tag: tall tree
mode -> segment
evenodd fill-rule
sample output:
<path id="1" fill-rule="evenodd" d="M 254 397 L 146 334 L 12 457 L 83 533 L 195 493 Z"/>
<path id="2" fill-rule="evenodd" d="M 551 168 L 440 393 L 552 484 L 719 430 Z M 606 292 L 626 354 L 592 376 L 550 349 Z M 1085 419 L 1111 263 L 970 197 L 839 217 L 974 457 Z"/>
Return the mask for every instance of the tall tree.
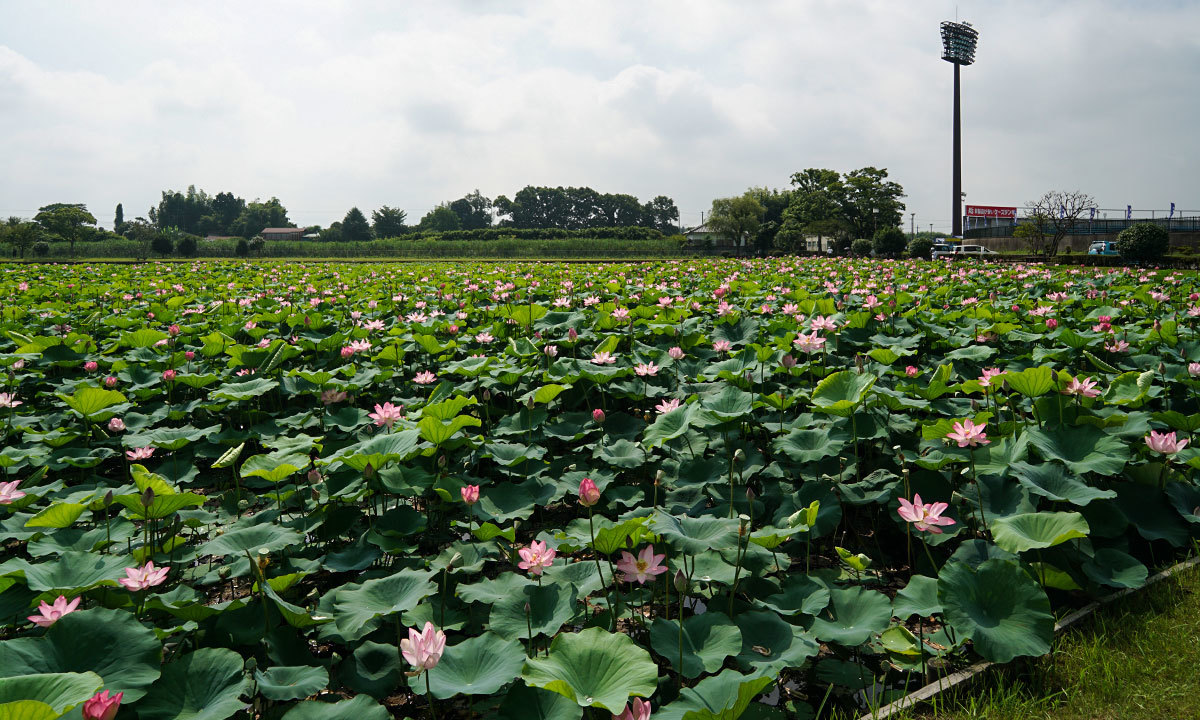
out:
<path id="1" fill-rule="evenodd" d="M 674 200 L 669 197 L 660 195 L 647 202 L 643 207 L 643 221 L 647 226 L 657 229 L 665 234 L 675 234 L 679 232 L 679 211 Z"/>
<path id="2" fill-rule="evenodd" d="M 1027 224 L 1034 223 L 1038 225 L 1036 235 L 1044 241 L 1044 246 L 1048 255 L 1055 256 L 1063 239 L 1072 232 L 1083 216 L 1096 206 L 1095 200 L 1088 194 L 1078 191 L 1049 191 L 1038 199 L 1027 203 L 1029 208 Z"/>
<path id="3" fill-rule="evenodd" d="M 380 239 L 398 237 L 408 232 L 406 222 L 407 216 L 404 210 L 387 206 L 383 206 L 372 213 L 372 221 L 375 237 Z"/>
<path id="4" fill-rule="evenodd" d="M 856 238 L 870 238 L 880 228 L 901 226 L 905 205 L 899 200 L 905 196 L 902 186 L 888 179 L 888 170 L 866 167 L 848 173 L 843 180 L 846 194 L 843 209 L 845 219 L 853 229 Z"/>
<path id="5" fill-rule="evenodd" d="M 113 231 L 119 234 L 121 233 L 121 228 L 124 223 L 124 218 L 123 207 L 121 203 L 116 204 L 113 227 Z"/>
<path id="6" fill-rule="evenodd" d="M 342 231 L 343 237 L 346 241 L 355 242 L 364 242 L 372 240 L 372 233 L 371 228 L 363 213 L 356 207 L 352 207 L 347 213 L 342 222 Z"/>
<path id="7" fill-rule="evenodd" d="M 766 209 L 751 191 L 736 197 L 714 199 L 707 223 L 710 229 L 725 236 L 737 246 L 741 246 L 753 239 L 761 224 Z"/>
<path id="8" fill-rule="evenodd" d="M 462 198 L 450 202 L 448 208 L 458 216 L 460 228 L 464 230 L 469 230 L 490 227 L 493 221 L 491 209 L 493 202 L 489 199 L 481 195 L 480 191 L 477 189 Z"/>
<path id="9" fill-rule="evenodd" d="M 277 198 L 273 197 L 264 203 L 256 200 L 247 204 L 229 230 L 234 234 L 248 239 L 260 234 L 265 227 L 291 227 L 295 226 L 288 220 L 286 209 Z"/>
<path id="10" fill-rule="evenodd" d="M 5 225 L 0 226 L 0 240 L 9 242 L 19 253 L 19 257 L 23 259 L 27 251 L 37 242 L 43 238 L 43 228 L 38 223 L 26 221 L 18 217 L 10 217 Z"/>
<path id="11" fill-rule="evenodd" d="M 423 216 L 419 225 L 419 229 L 440 232 L 452 231 L 461 229 L 460 221 L 458 215 L 451 210 L 447 204 L 440 204 Z"/>
<path id="12" fill-rule="evenodd" d="M 211 231 L 219 235 L 232 235 L 234 223 L 246 207 L 246 201 L 230 192 L 221 192 L 212 197 L 210 205 L 210 212 L 208 216 Z"/>
<path id="13" fill-rule="evenodd" d="M 41 207 L 34 220 L 48 232 L 59 236 L 68 241 L 71 255 L 75 255 L 75 242 L 85 234 L 88 226 L 94 226 L 98 220 L 86 209 L 86 204 L 67 204 L 57 203 Z"/>
<path id="14" fill-rule="evenodd" d="M 795 233 L 817 236 L 817 251 L 824 252 L 824 239 L 833 236 L 846 229 L 844 210 L 846 203 L 846 189 L 838 172 L 827 169 L 808 168 L 792 175 L 791 183 L 794 187 L 788 207 L 784 214 L 784 224 L 789 223 L 789 245 L 795 245 Z M 793 251 L 803 248 L 792 246 Z"/>

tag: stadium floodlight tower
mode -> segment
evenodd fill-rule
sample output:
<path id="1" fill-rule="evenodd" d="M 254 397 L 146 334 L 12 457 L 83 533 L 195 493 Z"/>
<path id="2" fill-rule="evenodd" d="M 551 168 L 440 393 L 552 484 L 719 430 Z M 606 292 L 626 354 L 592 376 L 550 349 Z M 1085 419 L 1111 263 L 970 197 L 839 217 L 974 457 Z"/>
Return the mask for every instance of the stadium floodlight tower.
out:
<path id="1" fill-rule="evenodd" d="M 942 59 L 952 63 L 954 67 L 953 114 L 953 171 L 952 236 L 962 237 L 962 221 L 961 142 L 960 98 L 960 66 L 973 64 L 978 33 L 968 22 L 960 22 L 942 21 L 941 26 L 941 36 L 944 48 Z"/>

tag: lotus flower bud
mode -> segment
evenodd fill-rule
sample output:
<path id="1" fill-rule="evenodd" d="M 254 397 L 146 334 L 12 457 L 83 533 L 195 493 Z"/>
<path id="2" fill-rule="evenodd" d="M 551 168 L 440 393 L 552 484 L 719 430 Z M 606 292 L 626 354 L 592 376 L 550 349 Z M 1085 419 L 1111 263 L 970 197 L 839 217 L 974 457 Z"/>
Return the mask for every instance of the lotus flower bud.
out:
<path id="1" fill-rule="evenodd" d="M 106 508 L 110 507 L 113 501 L 114 497 L 113 491 L 109 490 L 105 495 L 103 499 L 103 506 Z"/>
<path id="2" fill-rule="evenodd" d="M 673 579 L 673 583 L 676 590 L 681 594 L 685 592 L 687 588 L 687 580 L 686 576 L 682 570 L 677 570 Z"/>
<path id="3" fill-rule="evenodd" d="M 578 338 L 578 334 L 574 328 L 568 329 L 568 338 L 570 342 L 575 342 Z"/>
<path id="4" fill-rule="evenodd" d="M 599 501 L 601 494 L 594 482 L 589 478 L 585 477 L 580 483 L 578 491 L 579 499 L 580 504 L 586 507 L 590 507 L 594 505 Z"/>
<path id="5" fill-rule="evenodd" d="M 785 354 L 781 360 L 781 364 L 785 369 L 790 370 L 795 367 L 797 363 L 796 359 L 790 354 Z"/>
<path id="6" fill-rule="evenodd" d="M 751 487 L 747 486 L 745 491 L 745 495 L 748 502 L 753 503 L 754 499 L 755 499 L 756 495 Z"/>
<path id="7" fill-rule="evenodd" d="M 484 402 L 489 402 L 492 396 L 491 392 L 485 388 L 482 394 L 482 398 Z"/>
<path id="8" fill-rule="evenodd" d="M 368 462 L 363 470 L 363 476 L 368 480 L 373 480 L 377 475 L 376 470 L 372 464 Z"/>
<path id="9" fill-rule="evenodd" d="M 141 497 L 141 502 L 144 507 L 148 508 L 154 503 L 155 494 L 152 488 L 147 488 Z"/>
<path id="10" fill-rule="evenodd" d="M 593 421 L 599 424 L 603 424 L 605 420 L 606 416 L 603 410 L 599 408 L 593 410 L 592 415 Z"/>
<path id="11" fill-rule="evenodd" d="M 319 482 L 323 479 L 319 470 L 313 467 L 307 474 L 307 478 L 310 483 L 315 483 Z"/>
<path id="12" fill-rule="evenodd" d="M 745 453 L 742 448 L 738 448 L 733 455 L 733 462 L 743 462 L 745 458 Z"/>

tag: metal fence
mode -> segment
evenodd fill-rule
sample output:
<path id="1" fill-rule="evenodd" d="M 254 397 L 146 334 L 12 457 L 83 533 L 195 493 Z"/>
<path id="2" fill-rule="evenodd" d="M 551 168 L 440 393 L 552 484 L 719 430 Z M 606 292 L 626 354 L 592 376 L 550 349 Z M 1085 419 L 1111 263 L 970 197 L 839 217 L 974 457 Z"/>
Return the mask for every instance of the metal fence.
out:
<path id="1" fill-rule="evenodd" d="M 1135 224 L 1150 223 L 1161 226 L 1169 232 L 1200 232 L 1200 216 L 1169 218 L 1151 218 L 1078 220 L 1073 227 L 1070 234 L 1077 235 L 1094 235 L 1115 234 Z M 1017 224 L 968 229 L 964 231 L 964 239 L 978 239 L 1011 237 L 1016 227 L 1027 221 L 1023 218 L 1017 218 Z"/>

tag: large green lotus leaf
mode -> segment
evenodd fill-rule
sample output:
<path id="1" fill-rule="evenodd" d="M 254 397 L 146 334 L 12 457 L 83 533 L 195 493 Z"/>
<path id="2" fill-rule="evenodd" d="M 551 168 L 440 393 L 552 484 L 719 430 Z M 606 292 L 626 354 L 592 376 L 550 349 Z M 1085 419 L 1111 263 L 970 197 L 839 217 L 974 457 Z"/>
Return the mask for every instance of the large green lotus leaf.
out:
<path id="1" fill-rule="evenodd" d="M 615 467 L 630 469 L 641 467 L 646 461 L 646 455 L 640 445 L 625 439 L 620 439 L 612 443 L 598 446 L 592 455 Z"/>
<path id="2" fill-rule="evenodd" d="M 646 427 L 642 440 L 643 445 L 648 448 L 652 448 L 683 435 L 689 430 L 691 424 L 695 405 L 684 405 L 677 409 L 658 415 L 652 424 Z"/>
<path id="3" fill-rule="evenodd" d="M 215 556 L 242 555 L 247 552 L 256 556 L 262 548 L 273 553 L 299 543 L 304 539 L 300 532 L 269 523 L 260 524 L 229 531 L 200 546 L 197 553 L 201 556 L 211 555 Z"/>
<path id="4" fill-rule="evenodd" d="M 678 699 L 655 712 L 652 716 L 657 720 L 737 720 L 746 710 L 755 697 L 774 681 L 771 676 L 745 676 L 730 668 L 718 675 L 704 680 L 692 688 L 683 689 Z"/>
<path id="5" fill-rule="evenodd" d="M 1028 454 L 1028 434 L 1023 434 L 1015 439 L 1008 437 L 992 442 L 988 445 L 978 448 L 975 452 L 975 470 L 980 476 L 987 475 L 1005 476 L 1010 470 L 1010 466 L 1017 461 L 1024 460 Z"/>
<path id="6" fill-rule="evenodd" d="M 685 677 L 694 678 L 704 673 L 711 673 L 721 668 L 726 658 L 739 653 L 742 646 L 741 630 L 725 614 L 712 611 L 686 618 L 683 623 L 682 644 L 682 673 Z M 680 653 L 680 625 L 678 621 L 657 618 L 650 627 L 650 643 L 655 652 L 669 660 L 672 667 L 679 671 Z"/>
<path id="7" fill-rule="evenodd" d="M 7 720 L 57 720 L 62 714 L 44 702 L 33 700 L 20 700 L 16 701 L 0 703 L 0 718 Z"/>
<path id="8" fill-rule="evenodd" d="M 272 453 L 255 455 L 247 459 L 240 469 L 240 473 L 243 478 L 252 477 L 259 477 L 269 482 L 276 483 L 285 479 L 309 466 L 309 456 L 302 452 L 291 452 L 277 451 Z"/>
<path id="9" fill-rule="evenodd" d="M 84 417 L 94 422 L 101 422 L 107 420 L 114 414 L 110 409 L 117 405 L 127 402 L 126 397 L 118 391 L 95 387 L 83 387 L 78 389 L 70 396 L 59 394 L 58 396 L 69 407 Z"/>
<path id="10" fill-rule="evenodd" d="M 992 519 L 990 525 L 994 541 L 998 547 L 1012 553 L 1019 553 L 1027 550 L 1051 547 L 1072 539 L 1086 537 L 1090 531 L 1087 521 L 1077 512 L 1037 512 L 1012 515 L 1007 517 Z"/>
<path id="11" fill-rule="evenodd" d="M 314 695 L 328 685 L 329 679 L 328 671 L 324 667 L 301 666 L 275 666 L 263 671 L 255 671 L 254 676 L 260 694 L 270 700 L 281 701 L 302 699 Z"/>
<path id="12" fill-rule="evenodd" d="M 1182 547 L 1189 542 L 1188 526 L 1173 509 L 1159 489 L 1133 483 L 1122 483 L 1115 486 L 1118 496 L 1113 504 L 1137 530 L 1140 535 L 1148 540 L 1164 540 L 1176 547 Z"/>
<path id="13" fill-rule="evenodd" d="M 205 502 L 205 497 L 194 493 L 156 494 L 149 507 L 143 505 L 144 497 L 139 494 L 119 495 L 113 498 L 116 502 L 125 507 L 130 516 L 139 519 L 161 519 L 169 516 L 187 507 L 200 506 Z"/>
<path id="14" fill-rule="evenodd" d="M 501 573 L 495 579 L 483 578 L 471 584 L 458 585 L 455 594 L 466 602 L 478 602 L 490 605 L 501 601 L 514 594 L 520 593 L 523 588 L 538 584 L 524 575 L 513 572 Z"/>
<path id="15" fill-rule="evenodd" d="M 1083 569 L 1088 578 L 1099 584 L 1119 588 L 1138 588 L 1145 584 L 1148 574 L 1146 566 L 1125 552 L 1110 548 L 1097 550 L 1094 556 L 1083 563 Z"/>
<path id="16" fill-rule="evenodd" d="M 403 570 L 393 575 L 367 581 L 359 585 L 345 585 L 333 594 L 332 612 L 337 630 L 349 639 L 356 639 L 373 630 L 376 624 L 370 622 L 378 617 L 411 610 L 422 600 L 437 591 L 437 586 L 429 580 L 433 573 L 414 570 Z"/>
<path id="17" fill-rule="evenodd" d="M 1009 372 L 1005 374 L 1004 379 L 1007 384 L 1017 392 L 1027 397 L 1037 397 L 1050 391 L 1054 385 L 1054 370 L 1048 366 L 1040 366 L 1026 369 L 1020 372 Z"/>
<path id="18" fill-rule="evenodd" d="M 828 606 L 831 597 L 829 587 L 805 574 L 794 574 L 786 577 L 779 593 L 774 594 L 763 599 L 756 599 L 757 603 L 785 615 L 803 614 L 813 616 Z"/>
<path id="19" fill-rule="evenodd" d="M 211 392 L 210 396 L 216 400 L 238 401 L 246 400 L 266 394 L 279 386 L 278 381 L 262 377 L 240 382 L 233 382 L 225 383 Z"/>
<path id="20" fill-rule="evenodd" d="M 584 707 L 598 706 L 614 714 L 621 712 L 631 696 L 649 697 L 656 691 L 658 670 L 647 652 L 638 646 L 627 635 L 610 633 L 600 628 L 590 628 L 577 633 L 564 633 L 554 637 L 547 657 L 530 659 L 525 665 L 522 676 L 526 684 L 559 693 Z"/>
<path id="21" fill-rule="evenodd" d="M 502 639 L 528 638 L 531 626 L 535 636 L 542 634 L 552 636 L 574 615 L 577 595 L 575 589 L 565 584 L 556 583 L 537 586 L 528 585 L 517 590 L 492 606 L 489 618 L 489 628 Z"/>
<path id="22" fill-rule="evenodd" d="M 1193 523 L 1200 523 L 1200 488 L 1190 484 L 1176 482 L 1167 484 L 1166 492 L 1171 504 L 1186 522 Z"/>
<path id="23" fill-rule="evenodd" d="M 39 512 L 32 518 L 25 523 L 25 527 L 66 528 L 70 526 L 81 516 L 87 505 L 76 503 L 57 502 Z"/>
<path id="24" fill-rule="evenodd" d="M 1090 472 L 1104 476 L 1116 475 L 1122 470 L 1129 457 L 1128 444 L 1096 427 L 1086 425 L 1073 427 L 1059 427 L 1052 430 L 1034 429 L 1027 431 L 1031 442 L 1044 459 L 1061 461 L 1073 472 L 1078 475 Z"/>
<path id="25" fill-rule="evenodd" d="M 962 562 L 975 569 L 987 560 L 998 559 L 1015 562 L 1019 559 L 1015 554 L 1008 552 L 982 539 L 966 540 L 960 544 L 950 558 L 950 562 Z"/>
<path id="26" fill-rule="evenodd" d="M 30 589 L 41 592 L 56 590 L 78 591 L 102 584 L 116 585 L 116 579 L 125 577 L 124 568 L 135 563 L 131 560 L 123 557 L 71 551 L 65 552 L 53 559 L 30 566 L 26 571 L 26 582 Z"/>
<path id="27" fill-rule="evenodd" d="M 444 422 L 434 417 L 423 417 L 418 423 L 418 429 L 422 438 L 428 442 L 439 446 L 449 441 L 461 430 L 467 427 L 479 427 L 482 423 L 479 419 L 468 415 L 460 415 L 453 418 L 448 422 Z"/>
<path id="28" fill-rule="evenodd" d="M 880 633 L 888 627 L 892 614 L 892 603 L 885 594 L 858 587 L 831 589 L 831 618 L 817 617 L 809 630 L 820 640 L 835 642 L 851 647 L 864 643 L 874 634 Z"/>
<path id="29" fill-rule="evenodd" d="M 1045 463 L 1034 465 L 1017 461 L 1011 468 L 1018 481 L 1031 492 L 1056 502 L 1068 502 L 1074 505 L 1083 506 L 1095 500 L 1113 498 L 1117 496 L 1116 492 L 1111 490 L 1101 490 L 1088 485 L 1069 473 L 1063 466 L 1056 463 Z"/>
<path id="30" fill-rule="evenodd" d="M 0 678 L 0 705 L 27 700 L 37 701 L 49 705 L 56 713 L 53 717 L 60 715 L 88 700 L 103 687 L 103 680 L 94 672 L 66 673 L 36 674 Z M 9 720 L 9 716 L 3 715 L 4 720 Z"/>
<path id="31" fill-rule="evenodd" d="M 596 531 L 595 536 L 594 548 L 605 555 L 610 555 L 617 551 L 627 547 L 627 542 L 632 539 L 632 544 L 636 545 L 646 531 L 645 525 L 648 517 L 642 516 L 632 518 L 608 527 L 602 527 Z"/>
<path id="32" fill-rule="evenodd" d="M 713 340 L 726 340 L 733 345 L 745 344 L 755 341 L 760 327 L 758 321 L 748 315 L 742 315 L 734 322 L 723 322 L 716 324 L 711 335 Z"/>
<path id="33" fill-rule="evenodd" d="M 355 649 L 349 662 L 342 662 L 338 668 L 341 682 L 350 689 L 382 699 L 393 691 L 407 666 L 397 646 L 370 641 L 362 643 Z"/>
<path id="34" fill-rule="evenodd" d="M 312 700 L 299 703 L 285 713 L 282 720 L 391 720 L 391 716 L 385 708 L 366 695 L 358 695 L 350 699 L 334 703 L 329 703 Z"/>
<path id="35" fill-rule="evenodd" d="M 583 717 L 584 708 L 566 697 L 557 693 L 530 687 L 521 682 L 517 682 L 509 689 L 499 709 L 499 717 L 506 720 L 579 720 Z"/>
<path id="36" fill-rule="evenodd" d="M 782 453 L 795 462 L 800 463 L 813 463 L 828 457 L 836 456 L 845 448 L 846 440 L 843 434 L 817 429 L 793 429 L 786 435 L 776 438 L 773 444 L 775 450 Z"/>
<path id="37" fill-rule="evenodd" d="M 662 535 L 669 544 L 690 555 L 710 550 L 723 550 L 735 547 L 738 539 L 739 520 L 732 518 L 722 518 L 707 516 L 698 518 L 670 515 L 660 511 L 655 514 L 652 523 L 655 532 Z"/>
<path id="38" fill-rule="evenodd" d="M 406 460 L 419 452 L 420 430 L 413 429 L 396 432 L 379 434 L 365 441 L 345 447 L 330 459 L 330 463 L 338 461 L 360 472 L 369 464 L 378 471 L 390 462 Z"/>
<path id="39" fill-rule="evenodd" d="M 857 406 L 862 402 L 878 378 L 871 374 L 860 374 L 854 371 L 844 370 L 832 374 L 823 379 L 813 391 L 812 402 L 821 411 L 843 417 L 849 417 Z"/>
<path id="40" fill-rule="evenodd" d="M 1135 372 L 1126 372 L 1113 378 L 1102 396 L 1105 403 L 1109 405 L 1117 405 L 1135 408 L 1141 407 L 1152 386 L 1155 373 L 1152 369 L 1141 373 Z"/>
<path id="41" fill-rule="evenodd" d="M 127 435 L 123 439 L 124 447 L 145 447 L 152 446 L 160 449 L 173 451 L 217 433 L 221 430 L 220 424 L 202 428 L 196 428 L 190 425 L 177 428 L 158 428 L 145 432 Z"/>
<path id="42" fill-rule="evenodd" d="M 893 615 L 902 620 L 906 620 L 912 616 L 929 617 L 941 612 L 942 608 L 937 598 L 937 579 L 921 575 L 913 575 L 906 586 L 896 594 L 893 603 Z"/>
<path id="43" fill-rule="evenodd" d="M 248 682 L 244 674 L 242 657 L 234 651 L 222 648 L 201 648 L 166 665 L 160 678 L 137 706 L 139 720 L 224 720 L 242 710 L 247 705 L 238 697 L 247 690 Z"/>
<path id="44" fill-rule="evenodd" d="M 546 454 L 546 448 L 536 445 L 527 445 L 519 443 L 495 442 L 488 442 L 485 447 L 487 454 L 497 463 L 507 467 L 511 467 L 529 460 L 539 460 Z"/>
<path id="45" fill-rule="evenodd" d="M 756 674 L 777 675 L 784 667 L 799 667 L 808 659 L 817 655 L 820 649 L 818 645 L 803 628 L 787 623 L 774 612 L 766 611 L 739 612 L 736 621 L 741 632 L 742 646 L 737 659 L 740 667 L 745 670 L 754 670 Z"/>
<path id="46" fill-rule="evenodd" d="M 753 407 L 754 395 L 731 385 L 726 385 L 718 392 L 701 398 L 701 406 L 722 421 L 732 421 L 748 415 Z"/>
<path id="47" fill-rule="evenodd" d="M 46 673 L 95 673 L 103 679 L 105 687 L 113 692 L 124 692 L 127 703 L 136 701 L 159 676 L 161 659 L 161 645 L 154 632 L 137 621 L 130 612 L 98 608 L 72 612 L 56 621 L 42 637 L 26 637 L 0 642 L 0 677 Z"/>
<path id="48" fill-rule="evenodd" d="M 944 616 L 963 639 L 972 639 L 977 653 L 989 661 L 1004 663 L 1018 656 L 1040 656 L 1049 652 L 1054 623 L 1049 601 L 1043 589 L 1016 562 L 994 559 L 983 563 L 975 570 L 963 563 L 951 562 L 941 569 L 938 580 L 938 598 L 944 609 Z"/>
<path id="49" fill-rule="evenodd" d="M 525 652 L 518 642 L 505 640 L 494 634 L 486 632 L 454 646 L 448 646 L 437 666 L 428 672 L 429 689 L 435 698 L 446 699 L 460 694 L 469 695 L 491 695 L 519 676 L 526 659 Z M 411 687 L 416 694 L 425 694 L 425 683 L 414 682 Z"/>

